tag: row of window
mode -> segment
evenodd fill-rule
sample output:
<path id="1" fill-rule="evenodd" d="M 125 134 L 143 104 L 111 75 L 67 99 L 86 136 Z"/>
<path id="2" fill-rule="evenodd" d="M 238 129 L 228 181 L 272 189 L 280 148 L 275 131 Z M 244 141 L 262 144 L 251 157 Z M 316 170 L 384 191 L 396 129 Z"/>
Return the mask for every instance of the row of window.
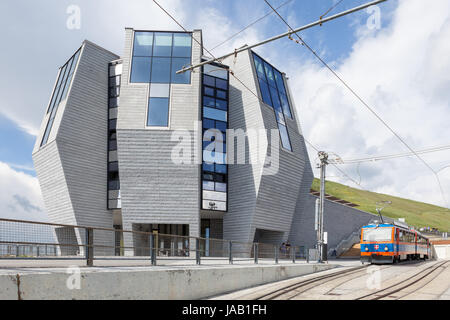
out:
<path id="1" fill-rule="evenodd" d="M 49 106 L 47 110 L 47 114 L 50 113 L 50 115 L 40 146 L 42 147 L 47 143 L 49 135 L 51 131 L 54 119 L 59 106 L 60 102 L 65 100 L 67 96 L 68 92 L 78 61 L 78 59 L 81 51 L 81 47 L 66 63 L 60 70 L 57 82 L 51 98 Z"/>
<path id="2" fill-rule="evenodd" d="M 121 79 L 121 64 L 110 65 L 109 71 L 110 75 L 108 88 L 109 96 L 109 111 L 108 134 L 108 179 L 107 183 L 108 191 L 108 209 L 116 209 L 121 208 L 120 186 L 119 167 L 117 159 L 117 121 L 118 105 L 120 93 Z"/>
<path id="3" fill-rule="evenodd" d="M 290 140 L 286 125 L 285 116 L 292 118 L 292 115 L 282 74 L 261 58 L 254 53 L 253 54 L 253 58 L 263 102 L 272 107 L 273 107 L 275 114 L 283 148 L 292 151 Z"/>
<path id="4" fill-rule="evenodd" d="M 205 65 L 203 68 L 203 93 L 202 97 L 203 101 L 203 153 L 202 176 L 202 209 L 217 211 L 227 211 L 227 174 L 228 170 L 226 162 L 226 135 L 228 115 L 228 70 L 215 65 Z"/>
<path id="5" fill-rule="evenodd" d="M 135 32 L 130 80 L 131 83 L 150 83 L 150 88 L 148 101 L 147 126 L 156 127 L 167 127 L 169 123 L 170 87 L 170 83 L 181 84 L 190 84 L 191 80 L 191 75 L 190 71 L 179 74 L 175 72 L 191 64 L 192 38 L 191 33 L 151 32 Z"/>
<path id="6" fill-rule="evenodd" d="M 133 57 L 130 82 L 135 83 L 167 83 L 190 84 L 190 71 L 178 74 L 175 72 L 187 66 L 190 66 L 191 62 L 191 58 L 176 58 L 154 57 Z"/>

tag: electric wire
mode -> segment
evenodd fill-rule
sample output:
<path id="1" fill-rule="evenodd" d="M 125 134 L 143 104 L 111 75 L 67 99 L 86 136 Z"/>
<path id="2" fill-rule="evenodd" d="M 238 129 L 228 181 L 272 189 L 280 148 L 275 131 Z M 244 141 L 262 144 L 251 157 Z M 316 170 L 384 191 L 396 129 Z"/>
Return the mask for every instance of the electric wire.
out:
<path id="1" fill-rule="evenodd" d="M 449 207 L 448 202 L 444 194 L 441 182 L 439 177 L 434 169 L 414 150 L 405 142 L 403 138 L 398 134 L 376 113 L 374 109 L 369 106 L 339 75 L 299 36 L 297 32 L 293 32 L 298 38 L 299 42 L 289 37 L 289 39 L 293 40 L 297 43 L 304 45 L 332 74 L 354 95 L 381 123 L 408 149 L 427 167 L 432 171 L 436 179 L 443 199 L 447 209 L 450 210 Z M 290 31 L 293 31 L 293 29 L 289 24 L 278 12 L 267 0 L 264 0 L 266 4 L 270 7 L 285 24 L 289 27 Z"/>
<path id="2" fill-rule="evenodd" d="M 260 18 L 254 21 L 245 27 L 228 38 L 215 46 L 212 49 L 211 47 L 211 51 L 213 51 L 224 44 L 243 32 L 254 25 L 273 13 L 272 9 L 271 11 L 266 14 Z M 294 0 L 288 0 L 277 7 L 277 10 L 281 8 L 287 4 L 293 1 Z"/>
<path id="3" fill-rule="evenodd" d="M 343 3 L 343 0 L 341 0 L 339 1 L 331 7 L 322 15 L 321 15 L 319 19 L 321 20 L 324 17 L 330 12 L 336 8 L 342 1 Z"/>
<path id="4" fill-rule="evenodd" d="M 399 158 L 414 156 L 414 154 L 410 152 L 406 153 L 401 153 L 388 155 L 374 156 L 366 157 L 362 158 L 348 159 L 340 159 L 339 163 L 344 164 L 352 164 L 366 162 L 373 162 L 377 161 L 394 159 Z M 438 152 L 448 150 L 450 150 L 450 145 L 446 146 L 444 146 L 431 148 L 420 150 L 416 150 L 416 153 L 420 154 L 424 154 Z M 441 170 L 436 170 L 436 172 L 440 171 Z"/>

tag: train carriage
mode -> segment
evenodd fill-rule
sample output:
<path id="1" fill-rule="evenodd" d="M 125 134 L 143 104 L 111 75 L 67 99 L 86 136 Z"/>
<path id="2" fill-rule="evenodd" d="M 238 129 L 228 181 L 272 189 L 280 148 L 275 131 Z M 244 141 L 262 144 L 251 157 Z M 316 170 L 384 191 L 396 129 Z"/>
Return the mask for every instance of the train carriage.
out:
<path id="1" fill-rule="evenodd" d="M 380 224 L 376 223 L 364 226 L 361 230 L 361 240 L 360 244 L 361 250 L 361 262 L 378 263 L 395 263 L 402 260 L 423 259 L 428 259 L 430 256 L 430 245 L 429 240 L 418 232 L 405 225 L 394 222 L 394 224 Z"/>

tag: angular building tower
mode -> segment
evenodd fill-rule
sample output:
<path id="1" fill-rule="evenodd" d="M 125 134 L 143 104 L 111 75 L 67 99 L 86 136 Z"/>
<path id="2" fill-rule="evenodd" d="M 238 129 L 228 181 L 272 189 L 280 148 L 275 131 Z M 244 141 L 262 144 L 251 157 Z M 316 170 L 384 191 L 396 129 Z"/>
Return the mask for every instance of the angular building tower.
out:
<path id="1" fill-rule="evenodd" d="M 288 239 L 294 244 L 314 243 L 314 233 L 305 232 L 315 227 L 309 223 L 314 219 L 313 198 L 309 193 L 313 175 L 297 113 L 286 76 L 250 49 L 218 63 L 208 64 L 192 71 L 177 73 L 182 68 L 204 61 L 201 31 L 179 32 L 140 31 L 126 28 L 124 56 L 120 57 L 87 41 L 81 47 L 60 70 L 33 154 L 37 172 L 49 217 L 56 223 L 84 225 L 176 235 L 279 244 Z M 95 236 L 94 241 L 124 243 L 127 247 L 147 245 L 148 240 L 126 234 L 123 240 L 112 233 Z M 72 243 L 82 243 L 83 234 L 69 234 L 62 228 L 56 236 Z M 357 226 L 350 225 L 335 241 L 354 231 Z M 166 248 L 169 244 L 160 236 L 157 247 Z M 183 249 L 188 244 L 180 242 L 177 249 Z M 127 254 L 140 254 L 136 251 Z"/>

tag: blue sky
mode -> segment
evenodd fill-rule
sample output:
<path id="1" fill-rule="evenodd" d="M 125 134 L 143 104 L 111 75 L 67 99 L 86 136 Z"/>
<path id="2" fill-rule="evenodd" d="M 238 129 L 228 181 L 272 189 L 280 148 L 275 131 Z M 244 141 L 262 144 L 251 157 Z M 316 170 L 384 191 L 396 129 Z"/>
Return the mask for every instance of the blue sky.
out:
<path id="1" fill-rule="evenodd" d="M 0 27 L 3 43 L 9 44 L 0 51 L 3 75 L 0 79 L 0 175 L 0 179 L 9 183 L 0 183 L 4 215 L 26 217 L 31 212 L 16 199 L 28 199 L 32 206 L 44 208 L 30 155 L 48 102 L 58 69 L 86 38 L 120 55 L 123 49 L 124 28 L 180 30 L 151 0 L 122 1 L 118 0 L 74 0 L 66 1 L 44 0 L 39 1 L 11 0 L 0 2 Z M 430 3 L 419 0 L 392 0 L 379 5 L 381 28 L 369 29 L 366 24 L 371 14 L 364 10 L 303 32 L 302 37 L 328 62 L 390 123 L 409 144 L 418 149 L 449 144 L 448 120 L 450 95 L 449 62 L 450 46 L 446 45 L 450 28 L 450 8 L 447 0 L 434 0 Z M 404 152 L 403 148 L 336 80 L 307 50 L 287 39 L 282 39 L 255 50 L 288 75 L 305 137 L 320 148 L 337 153 L 344 158 Z M 158 1 L 188 29 L 202 29 L 205 47 L 211 48 L 271 10 L 262 0 L 239 1 L 162 0 Z M 437 191 L 435 179 L 417 159 L 405 158 L 387 163 L 342 167 L 354 178 L 361 181 L 365 188 L 438 204 L 446 205 Z M 338 0 L 292 0 L 279 11 L 295 27 L 315 21 Z M 216 50 L 214 54 L 226 53 L 245 44 L 250 44 L 286 31 L 286 26 L 273 14 Z M 81 29 L 71 30 L 65 26 L 69 15 L 66 11 L 70 5 L 77 5 L 81 11 Z M 450 153 L 424 155 L 433 167 L 438 168 L 450 163 Z M 363 4 L 363 0 L 344 0 L 329 15 Z M 450 169 L 441 176 L 446 190 L 450 190 Z M 352 183 L 331 169 L 330 176 L 343 183 Z M 276 7 L 286 1 L 272 0 L 272 5 Z M 314 163 L 315 153 L 310 149 L 310 158 Z"/>

